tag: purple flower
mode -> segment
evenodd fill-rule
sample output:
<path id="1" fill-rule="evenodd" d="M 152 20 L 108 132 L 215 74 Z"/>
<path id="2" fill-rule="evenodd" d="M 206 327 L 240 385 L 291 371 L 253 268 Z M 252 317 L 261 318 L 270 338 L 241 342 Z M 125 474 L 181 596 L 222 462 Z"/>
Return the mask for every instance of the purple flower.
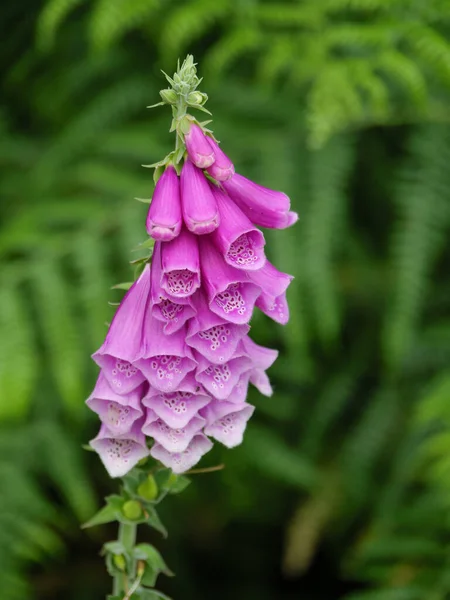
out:
<path id="1" fill-rule="evenodd" d="M 151 276 L 151 301 L 149 305 L 150 314 L 156 319 L 164 323 L 164 333 L 169 335 L 179 330 L 186 322 L 189 319 L 195 315 L 196 311 L 190 298 L 170 297 L 167 293 L 161 286 L 162 275 L 161 266 L 161 242 L 156 242 L 154 248 L 152 259 Z"/>
<path id="2" fill-rule="evenodd" d="M 235 269 L 226 263 L 210 239 L 202 238 L 200 248 L 202 259 L 201 263 L 203 284 L 210 310 L 228 321 L 238 324 L 248 323 L 251 317 L 254 304 L 261 290 L 258 286 L 250 281 L 245 272 Z"/>
<path id="3" fill-rule="evenodd" d="M 206 422 L 204 418 L 200 416 L 194 416 L 187 424 L 182 427 L 172 428 L 167 425 L 163 419 L 159 418 L 150 408 L 147 412 L 147 417 L 142 430 L 144 434 L 153 438 L 166 450 L 172 453 L 185 451 L 196 434 L 201 432 Z"/>
<path id="4" fill-rule="evenodd" d="M 144 320 L 150 289 L 150 269 L 147 265 L 143 272 L 124 297 L 113 319 L 104 343 L 92 358 L 101 367 L 108 382 L 118 394 L 126 394 L 145 381 L 145 377 L 134 364 L 142 356 L 144 348 Z"/>
<path id="5" fill-rule="evenodd" d="M 208 138 L 209 143 L 213 149 L 215 159 L 213 164 L 207 168 L 208 173 L 215 179 L 222 182 L 231 178 L 235 172 L 234 165 L 225 153 L 221 149 L 217 142 L 213 138 Z"/>
<path id="6" fill-rule="evenodd" d="M 214 163 L 215 158 L 213 149 L 209 141 L 199 126 L 195 124 L 191 124 L 189 131 L 185 136 L 185 140 L 186 148 L 190 159 L 199 169 L 205 169 Z"/>
<path id="7" fill-rule="evenodd" d="M 191 373 L 181 382 L 176 392 L 166 393 L 162 393 L 158 390 L 151 388 L 146 396 L 142 399 L 142 404 L 153 412 L 171 428 L 179 428 L 185 427 L 192 418 L 198 414 L 199 410 L 205 406 L 210 402 L 211 398 L 203 389 L 195 379 L 194 375 Z"/>
<path id="8" fill-rule="evenodd" d="M 185 343 L 186 332 L 185 327 L 170 335 L 165 335 L 163 331 L 163 325 L 160 321 L 150 318 L 147 327 L 146 345 L 141 359 L 136 361 L 136 365 L 144 375 L 151 386 L 163 392 L 170 392 L 176 389 L 188 372 L 194 369 L 196 365 L 190 349 Z"/>
<path id="9" fill-rule="evenodd" d="M 144 433 L 142 431 L 143 420 L 134 423 L 130 432 L 122 435 L 113 434 L 103 423 L 97 437 L 90 442 L 90 446 L 98 453 L 106 469 L 111 477 L 121 477 L 134 467 L 141 459 L 149 455 L 149 451 L 147 447 Z"/>
<path id="10" fill-rule="evenodd" d="M 200 285 L 200 264 L 197 237 L 183 227 L 178 237 L 171 242 L 163 242 L 161 245 L 161 266 L 162 270 L 161 279 L 161 286 L 171 298 L 184 298 L 193 294 Z"/>
<path id="11" fill-rule="evenodd" d="M 226 400 L 232 393 L 234 388 L 238 382 L 241 375 L 251 367 L 251 361 L 246 355 L 238 355 L 224 364 L 219 364 L 210 363 L 204 356 L 198 355 L 198 364 L 196 372 L 196 378 L 210 394 L 219 400 Z"/>
<path id="12" fill-rule="evenodd" d="M 154 444 L 150 452 L 152 456 L 161 462 L 167 467 L 171 468 L 174 473 L 182 473 L 190 469 L 199 461 L 201 457 L 209 451 L 213 446 L 212 442 L 203 434 L 196 434 L 186 449 L 182 452 L 178 452 L 172 453 L 167 450 L 159 443 Z"/>
<path id="13" fill-rule="evenodd" d="M 264 249 L 265 241 L 263 234 L 253 226 L 251 222 L 226 194 L 211 185 L 219 210 L 220 220 L 220 226 L 212 233 L 212 237 L 217 247 L 223 255 L 226 262 L 236 268 L 246 270 L 258 270 L 264 265 L 265 259 Z"/>
<path id="14" fill-rule="evenodd" d="M 233 177 L 222 183 L 225 189 L 232 199 L 254 224 L 263 227 L 279 229 L 284 229 L 294 224 L 298 219 L 297 213 L 290 211 L 290 201 L 287 195 L 282 192 L 271 190 L 255 183 L 236 173 Z"/>
<path id="15" fill-rule="evenodd" d="M 141 404 L 144 388 L 144 384 L 125 395 L 116 394 L 109 385 L 103 373 L 100 374 L 93 392 L 86 402 L 91 409 L 98 414 L 102 422 L 112 434 L 117 435 L 125 434 L 129 432 L 134 422 L 143 416 L 143 410 Z"/>
<path id="16" fill-rule="evenodd" d="M 229 448 L 235 447 L 243 442 L 243 436 L 247 422 L 254 412 L 254 406 L 244 403 L 238 405 L 224 401 L 212 401 L 206 408 L 202 410 L 202 414 L 206 420 L 207 424 L 204 430 L 205 434 L 214 438 Z"/>
<path id="17" fill-rule="evenodd" d="M 283 229 L 296 221 L 297 215 L 290 211 L 290 200 L 285 194 L 262 187 L 234 173 L 233 165 L 214 140 L 206 137 L 197 125 L 192 125 L 185 139 L 189 156 L 182 167 L 180 184 L 174 168 L 169 165 L 157 184 L 147 219 L 147 231 L 156 241 L 151 262 L 125 296 L 114 317 L 103 345 L 92 357 L 102 369 L 95 388 L 86 403 L 99 416 L 102 423 L 99 435 L 91 442 L 112 477 L 124 475 L 142 458 L 149 454 L 177 473 L 190 470 L 213 445 L 207 435 L 230 448 L 241 443 L 248 420 L 255 408 L 245 402 L 250 383 L 263 395 L 271 396 L 272 390 L 267 371 L 277 358 L 278 351 L 255 344 L 249 337 L 249 323 L 255 306 L 279 323 L 285 324 L 290 316 L 285 293 L 293 277 L 276 269 L 264 256 L 265 238 L 255 225 Z M 225 189 L 212 185 L 203 172 L 204 167 Z"/>
<path id="18" fill-rule="evenodd" d="M 229 361 L 235 353 L 240 340 L 247 334 L 250 328 L 247 324 L 239 324 L 231 323 L 218 315 L 210 311 L 204 295 L 200 292 L 196 297 L 196 305 L 197 313 L 196 317 L 190 320 L 188 331 L 186 338 L 186 343 L 208 359 L 212 363 L 220 364 Z"/>
<path id="19" fill-rule="evenodd" d="M 173 166 L 169 165 L 156 184 L 146 221 L 146 228 L 149 236 L 156 240 L 168 242 L 179 236 L 182 222 L 180 196 L 180 188 L 179 179 Z"/>
<path id="20" fill-rule="evenodd" d="M 220 219 L 216 201 L 207 181 L 201 170 L 197 169 L 190 160 L 186 160 L 182 169 L 181 174 L 182 209 L 183 217 L 186 227 L 193 233 L 200 235 L 210 233 L 218 227 Z"/>

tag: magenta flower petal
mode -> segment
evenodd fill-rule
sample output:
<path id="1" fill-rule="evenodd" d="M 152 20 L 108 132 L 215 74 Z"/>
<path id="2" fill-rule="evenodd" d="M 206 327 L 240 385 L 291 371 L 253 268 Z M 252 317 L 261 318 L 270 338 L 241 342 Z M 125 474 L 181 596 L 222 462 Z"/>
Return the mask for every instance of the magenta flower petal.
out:
<path id="1" fill-rule="evenodd" d="M 143 372 L 150 385 L 163 392 L 175 391 L 188 372 L 192 371 L 196 365 L 189 347 L 185 345 L 185 327 L 170 335 L 165 335 L 163 331 L 163 323 L 153 318 L 148 324 L 148 338 L 143 358 L 136 362 L 136 366 Z"/>
<path id="2" fill-rule="evenodd" d="M 116 392 L 120 394 L 126 394 L 143 382 L 145 378 L 133 364 L 142 354 L 144 346 L 144 329 L 143 325 L 150 289 L 150 269 L 148 264 L 139 278 L 133 285 L 124 297 L 112 321 L 104 343 L 97 352 L 93 354 L 92 358 L 103 370 L 105 377 Z"/>
<path id="3" fill-rule="evenodd" d="M 198 414 L 199 410 L 205 406 L 211 401 L 211 397 L 204 394 L 196 394 L 192 392 L 183 391 L 179 391 L 163 394 L 159 391 L 159 395 L 147 396 L 143 399 L 143 404 L 146 406 L 171 428 L 183 428 L 194 416 Z"/>
<path id="4" fill-rule="evenodd" d="M 235 404 L 240 404 L 244 402 L 247 396 L 250 378 L 252 370 L 250 369 L 241 374 L 237 383 L 233 388 L 230 394 L 226 399 L 227 402 L 231 402 Z"/>
<path id="5" fill-rule="evenodd" d="M 203 294 L 199 293 L 196 297 L 196 302 L 197 316 L 190 320 L 186 339 L 186 343 L 195 349 L 213 363 L 220 364 L 226 362 L 232 358 L 236 350 L 240 340 L 247 334 L 250 328 L 247 324 L 240 325 L 226 321 L 225 319 L 210 311 Z"/>
<path id="6" fill-rule="evenodd" d="M 254 412 L 254 406 L 244 403 L 240 405 L 224 401 L 214 401 L 201 411 L 208 423 L 204 430 L 206 435 L 210 436 L 217 440 L 229 448 L 235 447 L 243 442 L 243 436 L 247 422 Z"/>
<path id="7" fill-rule="evenodd" d="M 156 242 L 154 248 L 151 266 L 151 301 L 149 308 L 153 317 L 164 323 L 164 333 L 168 335 L 178 331 L 186 322 L 189 319 L 197 313 L 191 302 L 191 298 L 170 298 L 166 292 L 161 286 L 161 280 L 162 276 L 161 267 L 161 242 Z"/>
<path id="8" fill-rule="evenodd" d="M 155 443 L 150 452 L 151 455 L 177 474 L 182 473 L 188 470 L 198 463 L 202 456 L 212 449 L 213 444 L 204 434 L 197 434 L 191 441 L 187 449 L 182 452 L 169 453 L 164 447 L 157 443 Z"/>
<path id="9" fill-rule="evenodd" d="M 163 242 L 161 245 L 161 267 L 162 271 L 161 282 L 161 286 L 170 297 L 177 298 L 184 298 L 193 294 L 200 286 L 200 264 L 197 238 L 187 230 L 183 228 L 177 238 L 170 242 Z"/>
<path id="10" fill-rule="evenodd" d="M 207 138 L 200 127 L 193 123 L 190 127 L 189 131 L 185 136 L 185 140 L 186 148 L 190 159 L 199 169 L 204 169 L 212 165 L 215 159 L 213 148 L 210 143 L 210 138 Z"/>
<path id="11" fill-rule="evenodd" d="M 86 401 L 89 408 L 98 414 L 101 420 L 107 427 L 112 434 L 123 434 L 128 432 L 135 421 L 143 416 L 143 411 L 141 405 L 141 399 L 143 395 L 144 385 L 140 386 L 126 395 L 119 395 L 112 390 L 102 372 L 100 374 L 95 387 L 92 393 Z"/>
<path id="12" fill-rule="evenodd" d="M 269 378 L 263 369 L 255 368 L 250 373 L 250 381 L 258 390 L 262 394 L 268 397 L 272 396 L 273 390 Z"/>
<path id="13" fill-rule="evenodd" d="M 232 199 L 254 224 L 263 227 L 281 229 L 288 227 L 293 224 L 298 220 L 298 215 L 290 210 L 290 201 L 288 196 L 284 193 L 266 188 L 255 183 L 238 174 L 236 174 L 227 181 L 223 182 L 224 187 Z"/>
<path id="14" fill-rule="evenodd" d="M 220 226 L 211 234 L 214 242 L 228 264 L 236 268 L 246 270 L 257 270 L 264 266 L 265 260 L 264 248 L 265 240 L 263 235 L 251 222 L 246 216 L 225 193 L 211 185 L 219 210 L 220 220 Z"/>
<path id="15" fill-rule="evenodd" d="M 275 298 L 270 297 L 263 293 L 258 298 L 255 305 L 265 314 L 281 325 L 285 325 L 289 320 L 290 315 L 289 308 L 286 297 L 286 292 Z"/>
<path id="16" fill-rule="evenodd" d="M 141 430 L 143 419 L 134 423 L 132 429 L 129 433 L 119 436 L 109 431 L 105 425 L 102 425 L 99 433 L 96 438 L 91 441 L 90 445 L 99 455 L 106 469 L 111 477 L 122 477 L 129 471 L 143 458 L 149 455 L 149 451 L 146 445 L 145 436 Z"/>
<path id="17" fill-rule="evenodd" d="M 221 149 L 218 143 L 213 138 L 208 138 L 209 143 L 213 149 L 215 159 L 213 164 L 207 168 L 208 173 L 215 179 L 222 182 L 231 178 L 235 172 L 234 165 L 225 153 Z"/>
<path id="18" fill-rule="evenodd" d="M 186 227 L 193 233 L 200 235 L 210 233 L 218 227 L 220 220 L 217 204 L 210 188 L 207 180 L 202 171 L 195 167 L 190 160 L 186 160 L 182 169 L 181 174 L 182 209 L 183 217 Z"/>
<path id="19" fill-rule="evenodd" d="M 242 341 L 242 345 L 255 368 L 266 370 L 273 364 L 278 356 L 278 351 L 276 350 L 264 347 L 255 343 L 250 337 L 246 336 Z"/>
<path id="20" fill-rule="evenodd" d="M 182 223 L 180 192 L 179 178 L 173 166 L 169 165 L 156 184 L 146 221 L 146 228 L 149 236 L 156 240 L 159 240 L 167 242 L 172 240 L 179 235 Z"/>
<path id="21" fill-rule="evenodd" d="M 220 365 L 211 363 L 204 357 L 198 354 L 198 366 L 196 372 L 196 378 L 212 396 L 220 400 L 224 400 L 228 398 L 239 381 L 240 376 L 252 366 L 251 360 L 246 356 L 237 356 L 226 363 Z"/>
<path id="22" fill-rule="evenodd" d="M 200 246 L 201 257 L 202 278 L 209 307 L 211 311 L 228 321 L 240 324 L 245 324 L 250 320 L 256 299 L 260 293 L 260 288 L 249 280 L 245 272 L 235 269 L 226 263 L 211 241 L 205 237 L 201 239 Z"/>
<path id="23" fill-rule="evenodd" d="M 249 273 L 249 278 L 255 283 L 261 287 L 262 291 L 256 302 L 256 306 L 265 314 L 277 322 L 284 325 L 289 321 L 289 310 L 286 298 L 286 291 L 293 278 L 292 276 L 279 271 L 267 260 L 265 264 L 260 270 Z"/>
<path id="24" fill-rule="evenodd" d="M 184 427 L 172 428 L 154 413 L 150 408 L 147 412 L 147 418 L 142 430 L 146 435 L 155 439 L 157 443 L 164 447 L 169 452 L 182 452 L 186 450 L 194 436 L 201 431 L 205 423 L 205 419 L 199 416 L 194 416 Z"/>

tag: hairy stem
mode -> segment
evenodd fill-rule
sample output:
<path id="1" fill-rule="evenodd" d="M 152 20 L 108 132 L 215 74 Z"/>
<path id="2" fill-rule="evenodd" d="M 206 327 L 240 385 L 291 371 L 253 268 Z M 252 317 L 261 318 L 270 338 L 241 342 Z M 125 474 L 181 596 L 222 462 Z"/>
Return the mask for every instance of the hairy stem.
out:
<path id="1" fill-rule="evenodd" d="M 119 534 L 118 539 L 123 545 L 128 552 L 131 552 L 135 544 L 136 538 L 137 528 L 136 524 L 120 523 L 119 526 Z M 126 581 L 126 574 L 121 573 L 114 576 L 113 585 L 113 595 L 117 595 L 127 592 L 125 583 Z M 129 579 L 132 580 L 135 575 L 135 561 L 133 560 L 130 566 L 128 574 Z"/>

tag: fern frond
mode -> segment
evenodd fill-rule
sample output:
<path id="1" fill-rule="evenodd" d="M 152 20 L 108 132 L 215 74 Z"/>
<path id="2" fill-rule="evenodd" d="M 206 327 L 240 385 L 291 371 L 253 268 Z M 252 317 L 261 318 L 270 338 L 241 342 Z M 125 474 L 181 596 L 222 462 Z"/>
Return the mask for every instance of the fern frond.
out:
<path id="1" fill-rule="evenodd" d="M 30 275 L 36 303 L 36 307 L 42 327 L 40 334 L 45 345 L 45 355 L 58 391 L 67 407 L 74 415 L 78 415 L 79 400 L 83 395 L 83 376 L 84 372 L 82 359 L 83 353 L 74 316 L 72 301 L 73 290 L 62 276 L 60 266 L 53 260 L 45 256 L 40 256 L 32 266 Z"/>
<path id="2" fill-rule="evenodd" d="M 350 140 L 340 137 L 333 140 L 321 150 L 311 154 L 309 201 L 304 223 L 305 283 L 310 292 L 311 306 L 315 319 L 315 324 L 320 338 L 325 345 L 335 341 L 340 328 L 339 304 L 333 265 L 333 259 L 337 250 L 337 244 L 345 216 L 346 195 L 345 191 L 353 161 L 353 154 Z"/>
<path id="3" fill-rule="evenodd" d="M 109 47 L 129 31 L 136 27 L 144 25 L 150 20 L 155 12 L 160 8 L 161 4 L 160 0 L 97 0 L 93 10 L 90 22 L 90 29 L 89 33 L 92 45 L 98 50 L 104 50 Z"/>
<path id="4" fill-rule="evenodd" d="M 37 351 L 33 337 L 33 325 L 27 310 L 24 305 L 22 296 L 16 286 L 10 285 L 3 285 L 0 291 L 0 335 L 2 342 L 0 346 L 1 355 L 0 364 L 0 388 L 2 392 L 2 399 L 0 403 L 0 420 L 19 419 L 24 417 L 29 408 L 34 386 L 36 382 L 39 366 L 36 356 Z"/>
<path id="5" fill-rule="evenodd" d="M 212 2 L 209 0 L 195 0 L 174 9 L 165 19 L 160 38 L 160 44 L 161 52 L 167 63 L 173 63 L 185 50 L 188 46 L 205 34 L 219 21 L 226 17 L 232 11 L 232 3 L 228 0 L 216 0 Z"/>
<path id="6" fill-rule="evenodd" d="M 421 312 L 429 275 L 436 255 L 444 240 L 450 217 L 448 206 L 443 197 L 447 190 L 448 172 L 448 162 L 450 155 L 447 128 L 430 127 L 418 131 L 412 140 L 411 147 L 412 156 L 409 164 L 405 165 L 398 190 L 397 202 L 400 215 L 393 234 L 392 249 L 396 277 L 393 292 L 393 298 L 390 304 L 385 324 L 383 339 L 387 364 L 392 371 L 398 371 L 413 342 L 417 322 Z"/>
<path id="7" fill-rule="evenodd" d="M 61 24 L 76 7 L 82 4 L 86 0 L 49 0 L 45 5 L 39 17 L 37 24 L 37 45 L 41 50 L 48 51 L 54 44 L 57 31 Z"/>
<path id="8" fill-rule="evenodd" d="M 227 69 L 244 54 L 254 51 L 259 48 L 264 44 L 264 36 L 256 30 L 248 27 L 241 27 L 224 36 L 221 40 L 214 44 L 207 57 L 204 62 L 204 68 L 205 74 L 209 74 L 211 78 Z"/>

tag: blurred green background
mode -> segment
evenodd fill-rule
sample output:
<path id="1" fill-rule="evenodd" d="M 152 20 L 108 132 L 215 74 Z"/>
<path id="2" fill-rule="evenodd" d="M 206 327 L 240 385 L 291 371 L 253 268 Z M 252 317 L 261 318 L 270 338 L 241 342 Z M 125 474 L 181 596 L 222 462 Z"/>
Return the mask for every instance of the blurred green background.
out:
<path id="1" fill-rule="evenodd" d="M 2 94 L 0 116 L 0 599 L 10 600 L 102 600 L 111 587 L 98 552 L 103 542 L 116 536 L 114 525 L 81 532 L 80 526 L 101 504 L 103 496 L 116 490 L 119 483 L 108 479 L 97 457 L 80 447 L 95 435 L 98 419 L 83 405 L 97 374 L 89 356 L 100 344 L 121 293 L 110 289 L 113 284 L 131 279 L 130 250 L 145 239 L 145 205 L 132 200 L 152 194 L 152 173 L 139 165 L 160 160 L 173 146 L 168 108 L 147 109 L 165 83 L 159 69 L 173 73 L 177 58 L 194 53 L 214 117 L 213 130 L 241 173 L 271 188 L 286 190 L 301 218 L 292 230 L 268 233 L 268 255 L 281 269 L 296 275 L 289 294 L 292 318 L 284 329 L 257 314 L 252 335 L 260 342 L 280 349 L 280 358 L 270 372 L 276 392 L 270 400 L 251 392 L 250 401 L 258 406 L 241 447 L 228 452 L 217 447 L 201 462 L 204 467 L 226 462 L 222 472 L 196 476 L 188 490 L 164 503 L 162 516 L 170 532 L 168 541 L 143 530 L 140 535 L 156 544 L 177 576 L 158 585 L 176 600 L 204 599 L 291 600 L 444 600 L 450 598 L 450 249 L 446 243 L 450 222 L 450 6 L 449 0 L 52 0 L 6 0 L 0 6 Z"/>

